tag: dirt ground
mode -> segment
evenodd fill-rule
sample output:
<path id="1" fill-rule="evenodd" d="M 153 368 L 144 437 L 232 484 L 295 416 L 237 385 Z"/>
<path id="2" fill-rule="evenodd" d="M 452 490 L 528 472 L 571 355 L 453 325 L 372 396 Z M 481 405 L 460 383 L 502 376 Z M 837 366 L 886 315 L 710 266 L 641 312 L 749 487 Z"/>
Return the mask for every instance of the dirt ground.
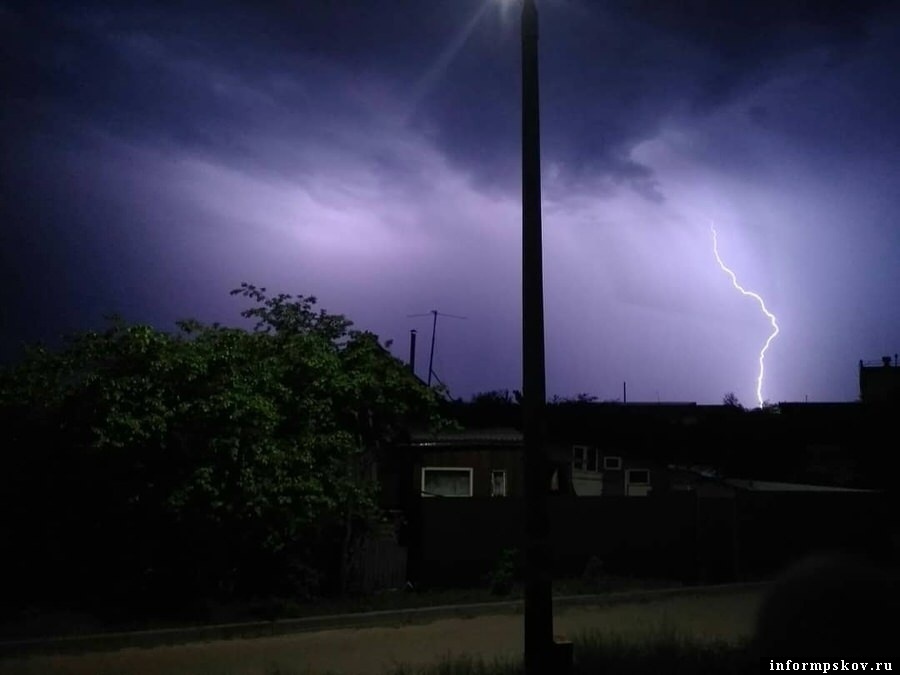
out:
<path id="1" fill-rule="evenodd" d="M 426 624 L 329 630 L 250 640 L 231 640 L 144 649 L 134 648 L 95 654 L 20 657 L 0 661 L 0 675 L 315 675 L 330 672 L 345 674 L 380 675 L 396 664 L 426 665 L 447 656 L 464 655 L 486 658 L 520 658 L 522 651 L 523 618 L 520 612 L 487 616 L 437 620 Z M 708 639 L 736 640 L 751 635 L 762 592 L 758 590 L 741 589 L 725 594 L 672 596 L 644 602 L 597 607 L 583 606 L 557 609 L 553 631 L 570 639 L 590 630 L 635 639 L 662 632 Z"/>

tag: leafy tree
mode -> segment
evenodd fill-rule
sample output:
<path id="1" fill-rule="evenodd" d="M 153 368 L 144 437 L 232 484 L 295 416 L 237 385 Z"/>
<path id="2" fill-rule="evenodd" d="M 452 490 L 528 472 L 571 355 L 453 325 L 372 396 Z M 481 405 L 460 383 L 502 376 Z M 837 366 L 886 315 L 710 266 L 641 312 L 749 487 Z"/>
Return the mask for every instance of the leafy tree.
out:
<path id="1" fill-rule="evenodd" d="M 743 406 L 740 402 L 737 396 L 732 392 L 727 392 L 723 397 L 722 403 L 724 406 L 739 409 L 743 409 Z"/>
<path id="2" fill-rule="evenodd" d="M 436 393 L 424 386 L 369 333 L 352 330 L 350 320 L 315 308 L 315 297 L 267 296 L 264 288 L 244 284 L 231 293 L 253 301 L 241 315 L 257 321 L 253 331 L 181 320 L 176 335 L 113 318 L 106 330 L 72 336 L 59 352 L 33 347 L 20 365 L 0 371 L 0 417 L 7 431 L 2 505 L 18 563 L 9 572 L 36 577 L 53 597 L 79 583 L 89 595 L 102 586 L 113 598 L 129 593 L 194 593 L 203 597 L 268 592 L 314 593 L 316 584 L 341 571 L 334 583 L 346 589 L 355 551 L 367 525 L 378 515 L 373 467 L 376 453 L 403 433 L 412 420 L 436 420 Z"/>
<path id="3" fill-rule="evenodd" d="M 489 390 L 491 391 L 480 392 L 473 395 L 470 402 L 475 405 L 511 405 L 519 403 L 521 398 L 520 392 L 507 390 Z"/>
<path id="4" fill-rule="evenodd" d="M 455 401 L 449 402 L 442 407 L 446 416 L 453 419 L 463 427 L 468 428 L 499 427 L 509 427 L 518 428 L 521 424 L 521 393 L 516 390 L 492 390 L 474 394 L 467 403 L 460 399 Z"/>
<path id="5" fill-rule="evenodd" d="M 763 402 L 760 408 L 761 411 L 770 414 L 780 414 L 781 411 L 778 403 L 774 403 L 767 399 L 763 401 Z"/>
<path id="6" fill-rule="evenodd" d="M 597 402 L 598 397 L 587 393 L 579 393 L 574 396 L 563 396 L 555 395 L 551 398 L 550 403 L 553 404 L 591 403 Z M 618 402 L 618 399 L 608 401 L 603 402 Z"/>

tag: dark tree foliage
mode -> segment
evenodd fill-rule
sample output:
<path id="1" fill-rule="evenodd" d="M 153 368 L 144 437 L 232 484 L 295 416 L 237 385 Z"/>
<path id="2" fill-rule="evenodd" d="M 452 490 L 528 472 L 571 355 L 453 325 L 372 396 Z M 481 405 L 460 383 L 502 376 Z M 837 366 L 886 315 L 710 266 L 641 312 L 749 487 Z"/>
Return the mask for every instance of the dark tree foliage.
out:
<path id="1" fill-rule="evenodd" d="M 579 393 L 573 396 L 563 396 L 555 395 L 550 399 L 550 404 L 554 405 L 565 404 L 574 404 L 593 403 L 598 401 L 598 397 L 587 393 Z M 618 399 L 611 401 L 604 401 L 618 403 Z"/>
<path id="2" fill-rule="evenodd" d="M 519 404 L 521 397 L 521 393 L 517 390 L 512 391 L 508 390 L 492 390 L 474 394 L 471 399 L 471 405 L 506 405 Z"/>
<path id="3" fill-rule="evenodd" d="M 348 319 L 315 308 L 315 297 L 267 296 L 264 289 L 245 284 L 231 293 L 254 303 L 241 315 L 258 321 L 253 331 L 181 320 L 175 335 L 113 319 L 105 330 L 70 336 L 61 351 L 32 347 L 21 364 L 0 371 L 0 418 L 4 433 L 0 496 L 5 556 L 0 594 L 23 601 L 179 602 L 194 599 L 224 599 L 265 594 L 309 595 L 346 586 L 358 541 L 378 515 L 374 455 L 411 425 L 435 420 L 437 398 L 369 333 L 352 330 Z"/>
<path id="4" fill-rule="evenodd" d="M 723 397 L 722 404 L 727 407 L 738 409 L 743 409 L 743 406 L 740 402 L 737 396 L 732 392 L 727 392 Z"/>

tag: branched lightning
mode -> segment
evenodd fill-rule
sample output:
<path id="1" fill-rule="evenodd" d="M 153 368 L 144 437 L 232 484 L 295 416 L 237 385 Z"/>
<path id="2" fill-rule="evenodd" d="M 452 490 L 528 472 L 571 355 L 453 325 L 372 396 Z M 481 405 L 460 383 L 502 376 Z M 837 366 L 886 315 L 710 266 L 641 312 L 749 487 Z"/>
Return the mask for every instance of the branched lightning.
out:
<path id="1" fill-rule="evenodd" d="M 769 319 L 773 330 L 767 339 L 759 354 L 759 372 L 756 393 L 759 406 L 763 406 L 762 388 L 765 370 L 764 361 L 766 353 L 772 342 L 779 333 L 779 329 L 775 315 L 768 310 L 763 299 L 757 293 L 744 289 L 738 282 L 735 273 L 725 265 L 720 256 L 717 244 L 717 233 L 713 224 L 711 226 L 713 241 L 713 252 L 720 268 L 730 276 L 733 285 L 740 293 L 757 301 L 763 314 Z"/>

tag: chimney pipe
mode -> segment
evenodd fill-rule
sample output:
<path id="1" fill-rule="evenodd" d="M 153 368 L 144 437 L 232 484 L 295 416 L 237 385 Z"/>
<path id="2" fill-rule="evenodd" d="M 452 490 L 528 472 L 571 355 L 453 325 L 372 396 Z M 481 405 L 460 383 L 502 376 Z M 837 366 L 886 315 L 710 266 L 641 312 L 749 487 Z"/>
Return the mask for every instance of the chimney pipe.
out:
<path id="1" fill-rule="evenodd" d="M 409 367 L 410 371 L 415 375 L 416 340 L 417 333 L 416 329 L 410 329 L 410 344 Z"/>

